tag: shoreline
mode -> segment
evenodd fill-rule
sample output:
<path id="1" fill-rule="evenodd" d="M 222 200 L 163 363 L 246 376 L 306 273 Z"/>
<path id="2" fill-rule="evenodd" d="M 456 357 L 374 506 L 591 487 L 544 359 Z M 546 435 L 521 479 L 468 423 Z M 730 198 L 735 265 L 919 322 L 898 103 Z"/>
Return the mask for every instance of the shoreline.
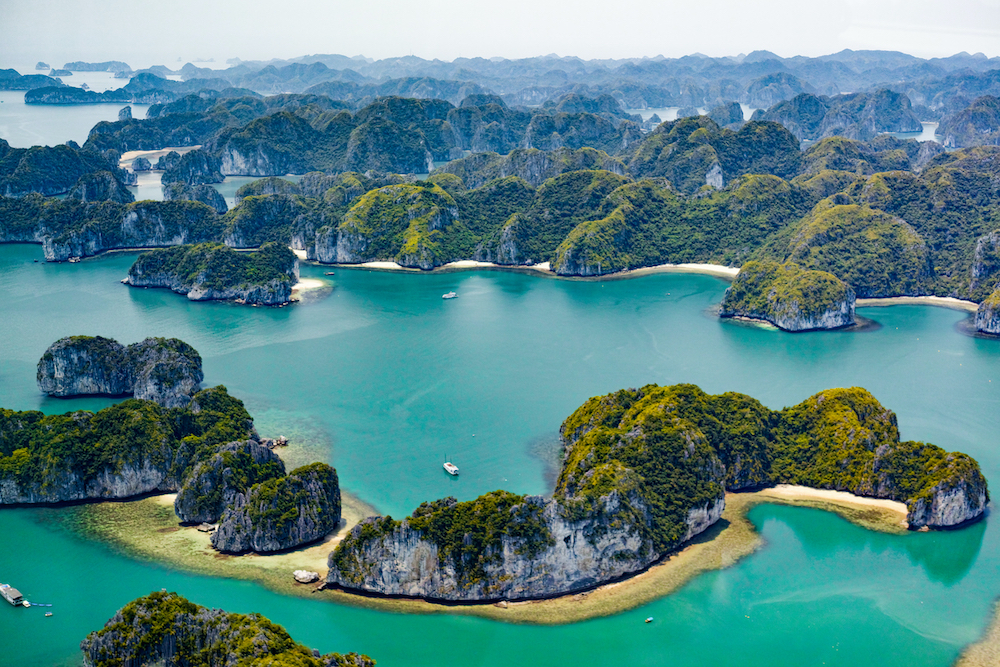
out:
<path id="1" fill-rule="evenodd" d="M 628 270 L 597 276 L 569 276 L 557 274 L 549 268 L 549 262 L 533 265 L 503 265 L 472 260 L 460 260 L 427 270 L 402 266 L 395 262 L 376 261 L 357 264 L 325 263 L 305 259 L 306 251 L 291 249 L 301 261 L 315 267 L 334 267 L 347 270 L 364 270 L 428 275 L 464 271 L 491 270 L 530 274 L 566 280 L 603 281 L 628 279 L 657 274 L 697 274 L 708 275 L 731 281 L 741 269 L 722 265 L 693 263 L 665 264 Z M 901 296 L 856 299 L 856 308 L 887 307 L 902 305 L 917 305 L 934 306 L 973 313 L 979 308 L 977 303 L 956 297 L 928 296 Z M 141 252 L 167 246 L 148 247 L 109 248 L 92 255 L 83 256 L 81 260 L 99 257 L 105 254 L 114 253 Z M 41 241 L 0 241 L 0 244 L 20 244 L 41 245 Z M 250 252 L 256 248 L 241 248 L 236 250 Z"/>
<path id="2" fill-rule="evenodd" d="M 342 269 L 422 274 L 437 274 L 464 271 L 491 270 L 527 273 L 566 280 L 593 281 L 606 281 L 636 278 L 648 275 L 671 273 L 709 275 L 732 281 L 740 269 L 721 265 L 696 263 L 664 264 L 593 276 L 561 275 L 551 270 L 549 261 L 533 265 L 504 265 L 473 260 L 457 260 L 428 270 L 412 267 L 404 267 L 393 261 L 374 261 L 355 264 L 334 263 L 328 264 L 315 261 L 308 261 L 313 266 L 335 266 Z M 305 260 L 305 251 L 295 251 L 301 260 Z"/>
<path id="3" fill-rule="evenodd" d="M 871 307 L 887 307 L 899 305 L 929 305 L 942 307 L 955 310 L 970 312 L 976 312 L 979 306 L 974 302 L 951 297 L 929 296 L 897 296 L 895 297 L 863 298 L 856 299 L 856 308 Z"/>
<path id="4" fill-rule="evenodd" d="M 181 155 L 194 150 L 200 149 L 201 145 L 194 146 L 174 147 L 168 147 L 161 149 L 140 151 L 142 150 L 131 151 L 127 151 L 120 157 L 119 166 L 121 168 L 131 167 L 135 159 L 139 157 L 144 157 L 153 163 L 161 157 L 171 152 L 176 152 Z"/>
<path id="5" fill-rule="evenodd" d="M 422 599 L 376 596 L 323 588 L 328 554 L 357 522 L 378 512 L 360 500 L 344 492 L 341 529 L 318 542 L 278 554 L 221 555 L 210 546 L 209 535 L 192 526 L 181 526 L 173 510 L 173 493 L 136 500 L 87 504 L 66 512 L 74 530 L 86 538 L 109 544 L 131 557 L 169 565 L 198 574 L 252 580 L 277 593 L 396 613 L 443 613 L 469 615 L 505 622 L 556 626 L 621 613 L 668 595 L 703 573 L 729 567 L 758 549 L 763 542 L 746 513 L 763 503 L 799 506 L 831 511 L 862 527 L 888 533 L 905 534 L 905 505 L 891 501 L 858 497 L 847 493 L 784 485 L 753 492 L 728 493 L 721 520 L 678 550 L 637 574 L 584 591 L 538 600 L 460 604 L 430 602 Z M 305 569 L 320 572 L 320 583 L 304 585 L 293 581 L 292 570 Z"/>

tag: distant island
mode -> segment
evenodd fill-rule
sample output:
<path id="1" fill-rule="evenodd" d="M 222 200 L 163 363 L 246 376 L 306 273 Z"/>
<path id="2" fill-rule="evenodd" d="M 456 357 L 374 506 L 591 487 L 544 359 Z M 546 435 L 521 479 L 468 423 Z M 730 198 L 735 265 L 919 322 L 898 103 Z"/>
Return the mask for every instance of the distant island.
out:
<path id="1" fill-rule="evenodd" d="M 64 86 L 28 92 L 25 101 L 155 101 L 144 120 L 123 112 L 118 121 L 96 124 L 85 145 L 15 149 L 0 143 L 8 169 L 0 172 L 0 241 L 41 242 L 48 261 L 65 261 L 110 250 L 212 243 L 250 250 L 270 241 L 304 253 L 309 261 L 336 264 L 387 263 L 430 271 L 459 261 L 537 268 L 562 276 L 595 278 L 663 265 L 797 266 L 795 284 L 812 286 L 789 297 L 790 273 L 777 283 L 741 279 L 719 314 L 769 321 L 786 330 L 836 329 L 853 322 L 848 290 L 860 299 L 935 296 L 981 304 L 1000 285 L 1000 262 L 995 262 L 996 155 L 1000 118 L 988 62 L 976 56 L 936 62 L 948 75 L 914 80 L 905 92 L 878 77 L 917 58 L 845 52 L 838 68 L 855 71 L 858 93 L 819 94 L 828 63 L 815 61 L 811 70 L 769 54 L 727 61 L 704 60 L 742 77 L 737 100 L 693 92 L 664 103 L 710 111 L 660 123 L 634 112 L 645 105 L 623 92 L 560 91 L 526 107 L 519 93 L 494 94 L 484 86 L 453 86 L 425 80 L 423 92 L 440 90 L 440 98 L 417 97 L 413 81 L 400 82 L 392 92 L 360 75 L 332 74 L 328 64 L 274 66 L 267 72 L 281 80 L 320 78 L 305 92 L 264 96 L 252 87 L 266 87 L 249 64 L 216 72 L 185 64 L 180 82 L 164 79 L 151 71 L 135 74 L 121 90 L 98 94 Z M 147 166 L 161 172 L 165 202 L 133 202 L 128 187 Z M 941 144 L 896 138 L 887 133 L 916 132 L 925 118 L 937 119 L 950 147 L 969 146 L 947 153 Z M 233 175 L 265 177 L 242 189 L 232 211 L 213 185 Z M 117 166 L 123 153 L 192 146 L 193 150 L 164 154 L 155 165 L 139 155 L 128 170 Z M 282 304 L 282 288 L 259 297 L 226 286 L 219 297 Z M 201 298 L 202 289 L 173 274 L 155 282 Z M 780 62 L 790 71 L 748 74 L 758 64 Z M 819 289 L 821 273 L 843 284 L 842 290 Z M 963 93 L 974 82 L 981 93 L 970 103 Z M 740 105 L 760 105 L 747 121 Z M 34 197 L 33 192 L 73 200 L 55 201 Z M 296 183 L 280 175 L 304 174 Z M 976 326 L 988 332 L 985 314 Z"/>
<path id="2" fill-rule="evenodd" d="M 886 498 L 906 503 L 909 529 L 955 527 L 983 516 L 988 498 L 986 481 L 973 458 L 919 442 L 900 442 L 895 415 L 862 388 L 830 389 L 776 413 L 743 394 L 707 395 L 694 385 L 648 386 L 589 399 L 561 425 L 565 458 L 552 499 L 497 491 L 463 503 L 451 498 L 422 503 L 408 518 L 372 517 L 355 526 L 330 555 L 327 583 L 351 591 L 457 601 L 515 600 L 550 597 L 586 589 L 642 571 L 715 523 L 723 511 L 726 490 L 755 489 L 781 483 L 847 491 L 860 496 Z"/>
<path id="3" fill-rule="evenodd" d="M 242 253 L 222 244 L 210 243 L 178 246 L 151 251 L 141 254 L 132 266 L 123 282 L 133 287 L 157 287 L 168 288 L 194 301 L 215 300 L 231 300 L 250 305 L 283 305 L 290 301 L 293 286 L 299 279 L 298 260 L 289 247 L 266 241 L 256 252 Z"/>

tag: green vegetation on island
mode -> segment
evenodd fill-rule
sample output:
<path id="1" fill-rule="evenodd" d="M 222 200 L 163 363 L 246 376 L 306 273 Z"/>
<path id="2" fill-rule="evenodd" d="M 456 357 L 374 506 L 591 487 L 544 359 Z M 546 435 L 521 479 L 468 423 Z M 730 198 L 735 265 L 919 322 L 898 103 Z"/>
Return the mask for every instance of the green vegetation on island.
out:
<path id="1" fill-rule="evenodd" d="M 271 305 L 283 304 L 289 302 L 292 286 L 298 281 L 298 260 L 288 247 L 267 241 L 255 252 L 240 252 L 222 244 L 210 243 L 177 246 L 149 251 L 140 255 L 130 269 L 125 281 L 129 285 L 141 287 L 165 287 L 182 294 L 193 300 L 237 299 L 244 303 Z"/>
<path id="2" fill-rule="evenodd" d="M 129 399 L 96 412 L 79 411 L 58 415 L 45 415 L 38 411 L 17 412 L 0 408 L 0 504 L 13 504 L 130 496 L 157 490 L 175 490 L 196 461 L 221 444 L 250 438 L 252 431 L 252 420 L 241 401 L 230 396 L 222 385 L 195 393 L 185 408 L 164 408 L 152 401 Z"/>
<path id="3" fill-rule="evenodd" d="M 375 661 L 365 655 L 332 653 L 324 656 L 294 641 L 284 629 L 258 614 L 239 614 L 201 607 L 172 592 L 155 592 L 130 602 L 121 609 L 99 630 L 90 633 L 81 643 L 86 662 L 94 667 L 115 667 L 122 665 L 173 664 L 208 667 L 374 667 Z"/>
<path id="4" fill-rule="evenodd" d="M 751 490 L 783 483 L 846 491 L 862 496 L 893 499 L 907 504 L 909 528 L 957 526 L 982 516 L 988 500 L 986 481 L 972 458 L 920 442 L 900 442 L 895 416 L 862 388 L 826 390 L 793 407 L 773 412 L 749 396 L 732 392 L 712 397 L 693 385 L 649 386 L 592 398 L 566 419 L 561 428 L 566 455 L 552 498 L 516 496 L 500 490 L 460 504 L 452 498 L 422 504 L 409 518 L 373 517 L 357 525 L 330 555 L 327 583 L 351 590 L 436 599 L 475 601 L 556 596 L 633 574 L 662 558 L 720 519 L 727 491 Z"/>
<path id="5" fill-rule="evenodd" d="M 743 317 L 768 321 L 786 331 L 805 331 L 817 329 L 834 329 L 854 324 L 854 290 L 829 272 L 803 269 L 793 263 L 778 264 L 766 261 L 750 261 L 743 265 L 732 286 L 727 289 L 719 311 L 722 317 Z"/>

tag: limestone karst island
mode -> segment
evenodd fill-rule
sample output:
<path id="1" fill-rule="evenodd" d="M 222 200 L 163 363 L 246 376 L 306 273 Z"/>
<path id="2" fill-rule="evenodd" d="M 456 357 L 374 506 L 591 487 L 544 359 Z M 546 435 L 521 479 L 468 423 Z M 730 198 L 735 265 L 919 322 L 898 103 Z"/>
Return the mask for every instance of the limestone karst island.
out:
<path id="1" fill-rule="evenodd" d="M 662 7 L 643 7 L 628 32 L 643 55 L 494 57 L 335 55 L 340 33 L 283 47 L 282 10 L 250 56 L 239 20 L 179 59 L 158 54 L 159 41 L 187 53 L 168 13 L 159 31 L 98 40 L 54 17 L 47 28 L 14 12 L 11 47 L 0 51 L 0 532 L 0 628 L 6 665 L 323 667 L 566 665 L 979 667 L 1000 664 L 1000 539 L 989 495 L 1000 460 L 1000 53 L 933 54 L 853 47 L 793 56 L 749 48 L 736 55 L 666 54 L 642 41 L 642 24 L 663 21 Z M 336 23 L 374 44 L 394 29 L 361 28 L 362 8 L 340 8 Z M 417 30 L 423 23 L 401 5 L 382 9 Z M 456 28 L 434 32 L 446 45 L 468 31 Z M 461 13 L 429 12 L 448 27 Z"/>

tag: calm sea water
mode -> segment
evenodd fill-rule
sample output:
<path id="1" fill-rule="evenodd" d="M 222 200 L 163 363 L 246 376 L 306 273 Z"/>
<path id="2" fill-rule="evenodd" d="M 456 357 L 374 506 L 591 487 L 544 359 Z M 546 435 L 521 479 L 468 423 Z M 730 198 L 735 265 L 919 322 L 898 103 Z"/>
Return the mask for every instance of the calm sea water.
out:
<path id="1" fill-rule="evenodd" d="M 53 146 L 72 140 L 83 145 L 94 125 L 101 121 L 117 121 L 119 112 L 126 104 L 60 105 L 25 105 L 24 100 L 24 91 L 0 91 L 0 137 L 16 148 L 25 148 L 38 145 Z M 131 104 L 133 117 L 145 118 L 149 105 L 143 104 Z M 125 81 L 117 80 L 120 87 Z M 92 86 L 95 91 L 102 89 Z M 108 73 L 89 73 L 104 75 Z"/>
<path id="2" fill-rule="evenodd" d="M 0 245 L 0 406 L 54 412 L 102 407 L 107 399 L 49 399 L 34 386 L 35 363 L 50 342 L 69 334 L 105 335 L 128 344 L 149 335 L 179 337 L 196 346 L 205 360 L 206 386 L 222 383 L 246 402 L 264 435 L 288 434 L 295 445 L 336 467 L 344 487 L 392 516 L 404 516 L 423 500 L 452 495 L 465 500 L 499 487 L 523 494 L 549 492 L 559 423 L 589 396 L 648 383 L 695 382 L 710 392 L 743 391 L 778 409 L 831 386 L 864 385 L 898 414 L 903 438 L 929 441 L 976 456 L 991 482 L 1000 479 L 1000 442 L 996 422 L 1000 400 L 1000 343 L 963 336 L 954 327 L 966 315 L 938 308 L 909 306 L 859 311 L 883 326 L 867 333 L 785 334 L 713 319 L 704 311 L 721 299 L 726 283 L 707 276 L 661 275 L 621 281 L 571 282 L 501 272 L 407 275 L 337 269 L 329 297 L 279 310 L 193 302 L 165 290 L 132 290 L 120 284 L 134 255 L 115 254 L 74 264 L 44 264 L 39 246 Z M 201 604 L 262 613 L 287 628 L 297 640 L 324 651 L 365 651 L 385 666 L 537 664 L 946 666 L 982 632 L 1000 588 L 1000 533 L 992 519 L 958 531 L 887 536 L 867 531 L 822 511 L 761 505 L 750 514 L 767 542 L 763 549 L 729 569 L 702 576 L 669 597 L 617 616 L 561 627 L 518 626 L 450 615 L 399 615 L 279 596 L 250 583 L 196 576 L 121 556 L 58 526 L 59 509 L 0 509 L 0 579 L 18 587 L 33 601 L 54 603 L 51 619 L 41 609 L 0 608 L 0 637 L 19 637 L 5 646 L 3 664 L 79 664 L 78 642 L 130 599 L 164 587 Z M 439 465 L 446 454 L 463 469 L 460 479 L 446 476 Z M 324 278 L 322 267 L 303 267 L 303 276 Z M 461 296 L 447 302 L 439 297 L 452 289 Z"/>

